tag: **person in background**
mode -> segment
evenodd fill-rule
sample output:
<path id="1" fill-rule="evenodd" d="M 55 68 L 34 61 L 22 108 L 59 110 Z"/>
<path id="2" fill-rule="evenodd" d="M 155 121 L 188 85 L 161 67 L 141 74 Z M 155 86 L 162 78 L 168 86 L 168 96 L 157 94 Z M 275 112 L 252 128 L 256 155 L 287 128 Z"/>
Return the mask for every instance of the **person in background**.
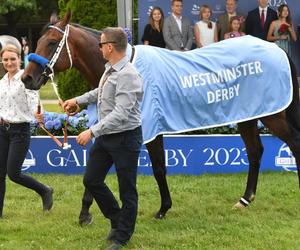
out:
<path id="1" fill-rule="evenodd" d="M 284 4 L 281 4 L 278 9 L 278 13 L 279 19 L 271 23 L 267 38 L 268 41 L 272 41 L 274 42 L 290 56 L 291 56 L 291 40 L 295 41 L 297 40 L 297 36 L 295 31 L 290 12 L 288 5 Z"/>
<path id="2" fill-rule="evenodd" d="M 210 18 L 212 14 L 212 12 L 211 8 L 207 5 L 202 5 L 200 9 L 200 14 L 199 12 L 200 17 L 200 21 L 195 24 L 194 28 L 195 40 L 197 48 L 202 48 L 200 47 L 206 46 L 215 42 L 218 42 L 217 28 L 216 23 L 211 21 Z"/>
<path id="3" fill-rule="evenodd" d="M 171 50 L 175 50 L 186 51 L 192 49 L 193 37 L 193 33 L 189 19 L 182 16 L 183 2 L 182 0 L 172 0 L 172 14 L 166 18 L 163 27 L 163 36 L 166 44 L 166 48 Z"/>
<path id="4" fill-rule="evenodd" d="M 38 91 L 27 90 L 20 78 L 23 72 L 20 68 L 21 62 L 21 57 L 19 49 L 13 45 L 9 44 L 1 50 L 0 55 L 2 57 L 3 67 L 7 72 L 0 81 L 0 168 L 0 217 L 2 217 L 3 213 L 4 200 L 6 188 L 6 174 L 14 182 L 28 188 L 33 190 L 42 197 L 43 210 L 51 210 L 53 203 L 53 199 L 52 197 L 53 189 L 39 182 L 30 176 L 22 173 L 21 169 L 30 145 L 30 121 L 32 121 L 34 116 L 34 112 L 37 107 L 38 101 Z"/>
<path id="5" fill-rule="evenodd" d="M 234 16 L 230 18 L 230 31 L 224 35 L 224 39 L 232 38 L 237 37 L 244 36 L 245 34 L 245 33 L 241 31 L 241 27 L 240 18 L 238 16 Z"/>
<path id="6" fill-rule="evenodd" d="M 228 33 L 230 30 L 230 21 L 231 17 L 238 16 L 241 26 L 241 31 L 244 31 L 245 29 L 245 16 L 244 18 L 243 14 L 239 13 L 236 11 L 237 7 L 237 0 L 226 0 L 226 13 L 223 14 L 219 16 L 217 21 L 218 31 L 218 35 L 219 41 L 223 40 L 224 38 L 225 33 Z"/>
<path id="7" fill-rule="evenodd" d="M 163 29 L 164 17 L 163 11 L 158 7 L 154 7 L 151 11 L 149 18 L 149 22 L 145 27 L 142 39 L 142 41 L 145 45 L 149 45 L 158 47 L 165 48 L 165 41 L 164 41 L 162 29 Z"/>
<path id="8" fill-rule="evenodd" d="M 258 2 L 259 6 L 255 9 L 249 12 L 247 17 L 246 20 L 246 34 L 247 34 L 260 38 L 264 40 L 267 40 L 267 36 L 270 25 L 273 21 L 278 19 L 276 11 L 268 7 L 268 0 L 258 0 Z"/>
<path id="9" fill-rule="evenodd" d="M 23 66 L 22 64 L 23 68 L 26 68 L 29 62 L 28 59 L 29 50 L 29 46 L 27 37 L 22 37 L 21 40 L 22 48 L 22 52 Z"/>
<path id="10" fill-rule="evenodd" d="M 97 101 L 98 121 L 99 122 L 77 136 L 77 144 L 84 146 L 95 136 L 95 140 L 89 151 L 89 157 L 83 181 L 85 186 L 93 196 L 104 216 L 110 220 L 111 228 L 106 240 L 113 241 L 108 249 L 119 249 L 129 241 L 134 231 L 137 216 L 138 202 L 138 197 L 136 185 L 138 159 L 142 143 L 141 116 L 141 104 L 143 96 L 143 82 L 140 76 L 128 59 L 126 55 L 127 41 L 127 34 L 120 28 L 107 28 L 102 31 L 99 45 L 104 57 L 108 62 L 105 66 L 106 70 L 102 79 L 100 80 L 99 87 L 78 97 L 64 101 L 64 109 L 71 111 L 78 104 L 90 103 Z M 111 191 L 105 183 L 105 178 L 113 164 L 115 164 L 119 187 L 119 196 L 122 203 L 121 207 Z"/>

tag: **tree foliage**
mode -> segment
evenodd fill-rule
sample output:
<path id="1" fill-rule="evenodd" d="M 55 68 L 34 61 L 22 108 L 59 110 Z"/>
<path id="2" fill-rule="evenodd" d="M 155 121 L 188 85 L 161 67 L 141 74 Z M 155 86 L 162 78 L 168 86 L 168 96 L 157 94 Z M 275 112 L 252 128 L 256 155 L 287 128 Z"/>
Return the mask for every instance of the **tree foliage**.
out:
<path id="1" fill-rule="evenodd" d="M 26 11 L 28 10 L 33 11 L 37 9 L 37 1 L 35 0 L 1 0 L 0 9 L 0 15 L 6 15 L 10 13 L 17 12 L 19 13 L 20 12 L 25 10 Z"/>
<path id="2" fill-rule="evenodd" d="M 17 37 L 18 36 L 16 27 L 19 22 L 29 23 L 36 22 L 41 22 L 41 20 L 45 20 L 46 16 L 48 18 L 53 9 L 57 8 L 57 0 L 47 0 L 49 1 L 41 0 L 0 0 L 0 15 L 6 23 L 6 27 L 3 31 L 7 34 L 12 35 Z"/>
<path id="3" fill-rule="evenodd" d="M 117 26 L 117 0 L 59 0 L 60 17 L 63 17 L 67 10 L 70 9 L 72 13 L 72 22 L 76 23 L 92 28 L 97 29 L 101 29 L 108 26 Z M 68 71 L 59 74 L 57 82 L 58 82 L 58 86 L 61 97 L 65 99 L 79 95 L 86 92 L 88 84 L 82 77 L 74 68 Z"/>

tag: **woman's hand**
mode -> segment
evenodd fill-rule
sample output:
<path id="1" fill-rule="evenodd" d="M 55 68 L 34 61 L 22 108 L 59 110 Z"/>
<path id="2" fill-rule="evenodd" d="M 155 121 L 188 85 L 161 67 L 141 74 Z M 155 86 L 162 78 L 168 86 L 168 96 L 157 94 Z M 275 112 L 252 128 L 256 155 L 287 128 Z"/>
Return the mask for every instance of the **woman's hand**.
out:
<path id="1" fill-rule="evenodd" d="M 44 117 L 42 113 L 38 113 L 38 112 L 37 110 L 34 114 L 35 117 L 38 122 L 39 123 L 43 123 L 44 121 Z"/>

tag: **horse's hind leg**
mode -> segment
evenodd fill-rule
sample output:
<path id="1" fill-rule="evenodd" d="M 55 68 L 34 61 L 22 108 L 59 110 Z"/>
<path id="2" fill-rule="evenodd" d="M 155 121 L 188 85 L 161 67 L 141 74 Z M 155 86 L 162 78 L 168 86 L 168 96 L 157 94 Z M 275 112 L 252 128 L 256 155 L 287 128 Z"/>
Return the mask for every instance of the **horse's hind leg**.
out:
<path id="1" fill-rule="evenodd" d="M 152 141 L 146 144 L 147 149 L 149 153 L 150 159 L 152 163 L 153 173 L 154 175 L 159 188 L 161 199 L 161 205 L 160 210 L 156 213 L 155 218 L 160 219 L 162 219 L 170 208 L 171 208 L 172 204 L 172 202 L 167 182 L 166 177 L 166 172 L 165 159 L 163 141 L 163 136 L 159 135 Z"/>
<path id="2" fill-rule="evenodd" d="M 238 124 L 239 131 L 244 142 L 248 156 L 249 165 L 247 181 L 246 189 L 244 194 L 240 200 L 233 206 L 236 208 L 243 208 L 250 204 L 250 203 L 255 197 L 257 185 L 260 166 L 260 162 L 262 157 L 263 152 L 263 148 L 257 127 L 257 120 L 253 120 L 245 122 Z"/>
<path id="3" fill-rule="evenodd" d="M 300 131 L 293 127 L 293 125 L 287 122 L 285 112 L 282 112 L 277 114 L 270 116 L 262 118 L 261 120 L 267 128 L 268 127 L 273 133 L 273 134 L 283 141 L 288 145 L 296 160 L 297 170 L 298 170 L 298 174 L 299 188 L 300 186 Z"/>
<path id="4" fill-rule="evenodd" d="M 79 224 L 82 226 L 88 225 L 92 223 L 92 215 L 89 213 L 89 209 L 93 202 L 93 197 L 91 193 L 85 188 L 82 200 L 82 206 L 79 217 Z"/>

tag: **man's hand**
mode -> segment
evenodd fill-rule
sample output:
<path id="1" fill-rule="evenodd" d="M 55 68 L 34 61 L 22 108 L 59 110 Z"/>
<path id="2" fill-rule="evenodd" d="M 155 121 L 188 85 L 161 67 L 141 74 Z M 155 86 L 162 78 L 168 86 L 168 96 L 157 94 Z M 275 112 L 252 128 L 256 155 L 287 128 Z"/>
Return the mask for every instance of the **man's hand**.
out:
<path id="1" fill-rule="evenodd" d="M 76 140 L 78 144 L 82 146 L 86 146 L 90 140 L 91 140 L 93 136 L 92 135 L 92 131 L 89 129 L 86 130 L 79 134 Z"/>
<path id="2" fill-rule="evenodd" d="M 75 98 L 71 98 L 73 99 L 69 99 L 65 101 L 64 101 L 63 105 L 63 109 L 68 112 L 70 113 L 74 112 L 75 109 L 76 111 L 77 106 L 77 102 Z"/>

